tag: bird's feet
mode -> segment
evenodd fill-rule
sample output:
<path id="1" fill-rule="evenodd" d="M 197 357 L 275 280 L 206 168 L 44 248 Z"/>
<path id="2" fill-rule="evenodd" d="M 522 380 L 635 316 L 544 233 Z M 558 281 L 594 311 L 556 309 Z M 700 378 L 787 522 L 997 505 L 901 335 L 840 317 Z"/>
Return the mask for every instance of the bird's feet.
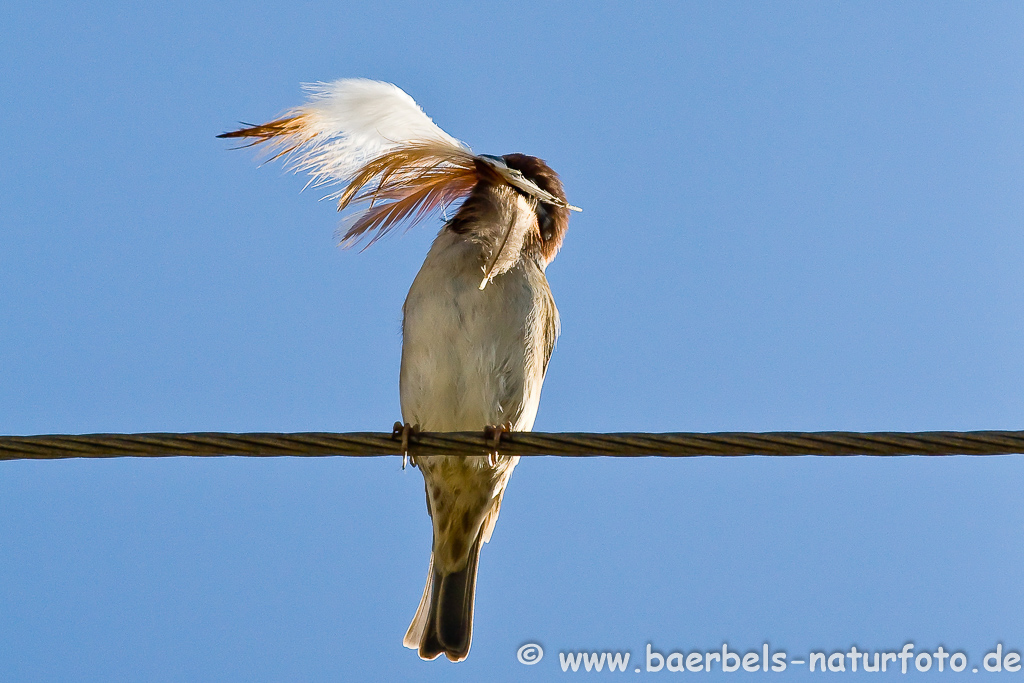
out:
<path id="1" fill-rule="evenodd" d="M 513 430 L 510 421 L 500 425 L 488 425 L 484 427 L 484 435 L 485 439 L 491 440 L 492 449 L 488 454 L 488 465 L 494 468 L 499 455 L 498 451 L 503 434 L 510 434 Z"/>
<path id="2" fill-rule="evenodd" d="M 402 464 L 403 471 L 410 462 L 413 466 L 417 466 L 415 459 L 410 457 L 409 452 L 409 444 L 410 438 L 417 436 L 420 430 L 418 425 L 412 425 L 409 423 L 395 422 L 393 429 L 392 438 L 401 438 L 401 450 L 403 459 Z"/>

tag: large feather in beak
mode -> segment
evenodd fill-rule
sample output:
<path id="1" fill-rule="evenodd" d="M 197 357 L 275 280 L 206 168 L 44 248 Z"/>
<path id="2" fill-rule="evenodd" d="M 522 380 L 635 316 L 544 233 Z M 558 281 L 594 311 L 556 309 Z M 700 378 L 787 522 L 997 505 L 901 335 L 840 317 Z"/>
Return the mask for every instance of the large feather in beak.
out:
<path id="1" fill-rule="evenodd" d="M 319 83 L 308 87 L 312 95 L 306 104 L 288 111 L 282 118 L 260 125 L 252 125 L 217 136 L 225 138 L 249 138 L 252 145 L 267 144 L 273 158 L 288 157 L 292 170 L 309 172 L 311 186 L 344 183 L 344 189 L 327 196 L 338 201 L 339 210 L 363 206 L 346 220 L 348 227 L 340 242 L 348 247 L 371 232 L 370 244 L 403 222 L 410 227 L 426 216 L 468 196 L 485 168 L 501 183 L 510 185 L 532 199 L 576 211 L 580 209 L 549 193 L 498 157 L 486 155 L 474 156 L 469 147 L 441 130 L 404 91 L 389 83 L 359 79 L 344 79 L 331 83 Z M 503 244 L 493 258 L 485 283 L 494 273 L 501 272 L 502 259 L 517 242 L 511 224 Z"/>

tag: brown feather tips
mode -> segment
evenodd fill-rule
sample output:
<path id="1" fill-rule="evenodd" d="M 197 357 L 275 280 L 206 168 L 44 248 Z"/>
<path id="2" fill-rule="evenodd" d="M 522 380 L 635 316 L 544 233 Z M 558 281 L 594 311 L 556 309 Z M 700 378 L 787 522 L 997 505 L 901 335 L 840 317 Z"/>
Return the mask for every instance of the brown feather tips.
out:
<path id="1" fill-rule="evenodd" d="M 286 148 L 276 153 L 271 159 L 275 159 L 292 151 L 316 135 L 302 132 L 306 122 L 300 114 L 275 120 L 264 124 L 254 125 L 242 123 L 245 127 L 240 129 L 220 134 L 217 138 L 253 138 L 250 143 L 241 147 L 248 147 L 271 141 L 273 145 L 286 145 Z"/>
<path id="2" fill-rule="evenodd" d="M 340 239 L 343 246 L 352 246 L 369 233 L 376 232 L 368 241 L 368 246 L 403 222 L 411 227 L 436 210 L 468 196 L 477 182 L 477 172 L 472 153 L 443 143 L 422 142 L 403 145 L 368 161 L 354 175 L 344 190 L 338 194 L 339 211 L 359 203 L 368 203 L 369 207 L 353 216 L 354 221 Z"/>
<path id="3" fill-rule="evenodd" d="M 338 199 L 338 211 L 366 203 L 368 207 L 351 215 L 344 223 L 340 243 L 346 247 L 353 246 L 370 233 L 376 232 L 367 242 L 368 246 L 403 222 L 411 227 L 436 210 L 468 196 L 477 181 L 476 168 L 470 151 L 441 142 L 411 142 L 393 148 L 372 158 L 356 168 L 347 179 L 344 189 L 328 197 Z M 317 136 L 302 113 L 262 124 L 249 126 L 216 136 L 220 138 L 247 138 L 253 140 L 245 147 L 267 143 L 274 152 L 269 161 L 287 155 L 310 142 Z M 316 171 L 312 186 L 330 182 L 330 173 Z M 301 155 L 292 166 L 298 170 L 316 167 Z"/>
<path id="4" fill-rule="evenodd" d="M 315 178 L 309 182 L 314 186 L 341 180 L 346 187 L 328 197 L 338 200 L 338 210 L 357 209 L 342 223 L 340 243 L 348 248 L 368 237 L 367 247 L 402 223 L 411 228 L 432 213 L 469 197 L 477 185 L 508 185 L 537 201 L 537 234 L 527 240 L 530 251 L 537 249 L 545 262 L 550 262 L 558 252 L 567 230 L 570 210 L 559 177 L 542 159 L 522 154 L 503 155 L 500 161 L 562 204 L 554 204 L 538 196 L 513 178 L 505 178 L 483 157 L 477 158 L 470 150 L 442 141 L 410 141 L 394 146 L 364 162 L 336 164 L 330 155 L 336 153 L 329 138 L 321 143 L 315 117 L 295 109 L 281 118 L 259 125 L 251 125 L 216 136 L 220 138 L 251 140 L 245 147 L 264 144 L 272 151 L 271 160 L 296 152 L 291 166 L 296 170 L 309 170 Z"/>
<path id="5" fill-rule="evenodd" d="M 570 210 L 567 206 L 557 206 L 544 202 L 538 202 L 537 208 L 538 226 L 541 240 L 540 249 L 545 262 L 549 263 L 553 260 L 561 245 L 568 227 Z M 501 156 L 509 167 L 517 170 L 541 188 L 567 204 L 563 186 L 556 172 L 548 166 L 544 160 L 528 155 L 516 153 Z"/>

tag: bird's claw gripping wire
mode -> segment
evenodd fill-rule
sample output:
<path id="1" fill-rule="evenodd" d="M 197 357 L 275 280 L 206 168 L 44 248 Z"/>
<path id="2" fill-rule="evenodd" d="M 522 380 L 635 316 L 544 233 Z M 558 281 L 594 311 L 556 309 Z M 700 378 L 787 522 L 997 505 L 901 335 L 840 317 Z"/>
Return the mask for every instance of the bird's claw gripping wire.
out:
<path id="1" fill-rule="evenodd" d="M 503 434 L 511 434 L 512 430 L 511 422 L 499 425 L 488 425 L 484 427 L 484 437 L 491 440 L 491 449 L 489 453 L 487 462 L 490 467 L 495 467 L 499 453 L 499 448 Z"/>
<path id="2" fill-rule="evenodd" d="M 420 430 L 418 425 L 412 425 L 409 423 L 396 422 L 393 427 L 392 438 L 401 437 L 402 469 L 404 470 L 407 464 L 411 463 L 415 468 L 416 464 L 415 458 L 409 456 L 409 446 L 410 438 L 414 438 L 418 435 Z"/>

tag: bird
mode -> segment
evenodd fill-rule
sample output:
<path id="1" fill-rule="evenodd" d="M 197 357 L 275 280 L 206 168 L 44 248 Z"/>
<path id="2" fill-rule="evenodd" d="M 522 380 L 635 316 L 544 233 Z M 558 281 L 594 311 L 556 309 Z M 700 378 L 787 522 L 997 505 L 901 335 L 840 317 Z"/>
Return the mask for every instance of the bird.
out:
<path id="1" fill-rule="evenodd" d="M 581 209 L 568 203 L 560 178 L 542 159 L 520 153 L 497 155 L 479 154 L 435 125 L 412 98 L 395 84 L 359 78 L 307 84 L 308 101 L 265 124 L 249 124 L 217 137 L 247 140 L 246 146 L 264 145 L 271 159 L 284 158 L 292 171 L 309 173 L 308 186 L 341 185 L 326 197 L 337 201 L 339 211 L 349 211 L 340 228 L 342 246 L 370 245 L 399 225 L 411 226 L 440 211 L 445 219 L 411 286 L 403 307 L 399 392 L 403 422 L 395 424 L 405 443 L 419 431 L 485 431 L 497 446 L 490 455 L 424 455 L 411 460 L 422 473 L 433 535 L 428 573 L 422 597 L 402 643 L 429 661 L 443 654 L 452 662 L 466 660 L 471 646 L 476 583 L 481 547 L 491 538 L 508 482 L 519 458 L 497 452 L 502 433 L 532 430 L 537 413 L 543 381 L 559 332 L 559 315 L 544 271 L 560 249 L 568 227 L 570 211 Z"/>

